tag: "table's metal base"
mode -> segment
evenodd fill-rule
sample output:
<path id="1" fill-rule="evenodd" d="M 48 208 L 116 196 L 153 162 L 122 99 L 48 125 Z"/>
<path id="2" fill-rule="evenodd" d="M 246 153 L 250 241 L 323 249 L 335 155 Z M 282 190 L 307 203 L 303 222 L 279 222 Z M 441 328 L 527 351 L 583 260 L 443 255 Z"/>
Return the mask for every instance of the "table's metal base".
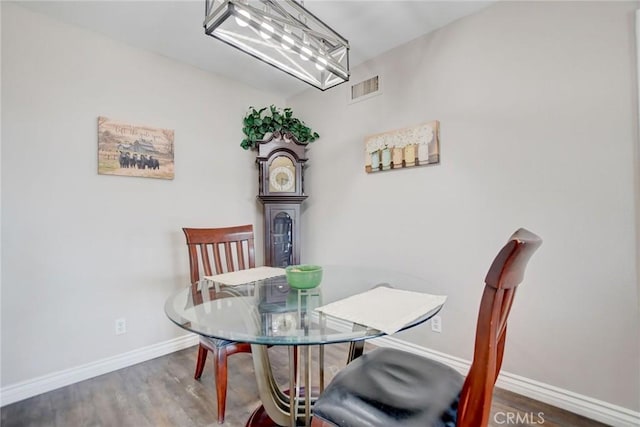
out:
<path id="1" fill-rule="evenodd" d="M 294 393 L 283 392 L 279 387 L 274 378 L 266 346 L 252 344 L 252 356 L 260 398 L 262 402 L 262 406 L 252 414 L 246 426 L 281 426 L 296 427 L 300 425 L 309 427 L 311 423 L 313 402 L 324 389 L 324 345 L 319 345 L 318 361 L 319 369 L 319 388 L 312 387 L 311 368 L 312 361 L 311 352 L 311 345 L 301 346 L 295 345 L 289 346 L 289 389 Z M 347 363 L 363 354 L 364 341 L 358 342 L 351 342 L 348 357 Z M 305 390 L 313 390 L 308 399 Z M 300 377 L 301 371 L 304 373 L 302 381 Z M 362 326 L 356 325 L 354 329 Z"/>
<path id="2" fill-rule="evenodd" d="M 289 346 L 289 388 L 291 395 L 281 390 L 274 378 L 266 346 L 252 344 L 252 356 L 260 398 L 265 411 L 276 425 L 294 427 L 301 425 L 310 426 L 313 402 L 313 395 L 308 400 L 305 396 L 304 390 L 314 390 L 311 386 L 311 346 Z M 304 375 L 300 382 L 301 367 L 298 349 L 301 349 L 301 357 Z M 320 369 L 321 388 L 324 384 L 324 371 Z M 320 349 L 320 361 L 324 364 L 323 348 L 321 344 Z M 322 391 L 322 387 L 316 394 L 316 397 Z"/>

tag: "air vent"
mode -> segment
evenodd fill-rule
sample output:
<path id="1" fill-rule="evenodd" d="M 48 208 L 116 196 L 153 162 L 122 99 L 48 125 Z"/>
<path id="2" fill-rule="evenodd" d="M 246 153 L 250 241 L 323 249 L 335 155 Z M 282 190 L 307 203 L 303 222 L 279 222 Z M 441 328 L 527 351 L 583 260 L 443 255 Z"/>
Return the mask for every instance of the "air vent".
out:
<path id="1" fill-rule="evenodd" d="M 378 75 L 368 79 L 360 82 L 351 86 L 350 102 L 355 102 L 363 100 L 381 93 L 380 79 Z"/>

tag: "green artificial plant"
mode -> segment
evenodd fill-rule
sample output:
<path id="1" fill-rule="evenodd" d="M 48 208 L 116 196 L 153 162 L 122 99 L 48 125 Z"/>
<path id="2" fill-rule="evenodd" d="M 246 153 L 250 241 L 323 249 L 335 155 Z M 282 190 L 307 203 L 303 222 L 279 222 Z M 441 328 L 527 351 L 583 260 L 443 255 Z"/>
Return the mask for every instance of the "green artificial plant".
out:
<path id="1" fill-rule="evenodd" d="M 285 133 L 290 132 L 300 143 L 309 143 L 314 141 L 319 138 L 319 134 L 314 132 L 299 119 L 294 117 L 291 107 L 280 110 L 272 104 L 269 108 L 265 107 L 258 110 L 251 106 L 243 121 L 243 132 L 245 136 L 240 145 L 245 150 L 257 148 L 258 142 L 262 140 L 267 133 L 281 132 Z"/>

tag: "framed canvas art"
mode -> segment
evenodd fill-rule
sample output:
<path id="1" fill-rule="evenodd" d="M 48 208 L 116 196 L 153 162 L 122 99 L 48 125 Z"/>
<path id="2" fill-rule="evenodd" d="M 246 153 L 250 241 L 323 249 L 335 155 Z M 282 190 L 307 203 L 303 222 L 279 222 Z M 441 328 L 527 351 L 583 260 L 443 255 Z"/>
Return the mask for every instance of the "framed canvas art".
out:
<path id="1" fill-rule="evenodd" d="M 412 167 L 437 164 L 440 160 L 439 135 L 439 121 L 431 121 L 414 126 L 367 136 L 365 140 L 365 170 L 369 173 L 388 170 L 394 170 Z"/>
<path id="2" fill-rule="evenodd" d="M 99 116 L 98 121 L 98 174 L 167 179 L 174 179 L 174 130 L 158 128 L 141 125 L 135 125 Z"/>

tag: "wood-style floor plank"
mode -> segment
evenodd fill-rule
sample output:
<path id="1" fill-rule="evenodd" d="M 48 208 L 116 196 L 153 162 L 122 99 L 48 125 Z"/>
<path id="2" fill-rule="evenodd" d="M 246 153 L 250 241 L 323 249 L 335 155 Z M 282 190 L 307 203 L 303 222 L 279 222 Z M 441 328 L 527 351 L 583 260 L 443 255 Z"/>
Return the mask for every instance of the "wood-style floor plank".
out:
<path id="1" fill-rule="evenodd" d="M 217 417 L 213 367 L 212 363 L 207 363 L 200 382 L 192 379 L 198 347 L 194 347 L 78 383 L 13 404 L 0 409 L 0 424 L 4 427 L 210 427 L 217 426 Z M 514 426 L 527 427 L 602 427 L 602 424 L 537 401 L 499 389 L 495 391 L 490 427 Z M 238 354 L 229 357 L 229 381 L 225 427 L 242 427 L 259 402 L 250 354 Z M 347 348 L 347 344 L 326 346 L 325 359 L 327 384 L 334 374 L 345 365 Z M 288 354 L 286 348 L 272 347 L 269 351 L 276 379 L 284 388 L 288 388 Z M 317 379 L 317 369 L 312 374 Z M 510 415 L 512 423 L 506 422 Z M 318 354 L 314 349 L 314 360 Z"/>

